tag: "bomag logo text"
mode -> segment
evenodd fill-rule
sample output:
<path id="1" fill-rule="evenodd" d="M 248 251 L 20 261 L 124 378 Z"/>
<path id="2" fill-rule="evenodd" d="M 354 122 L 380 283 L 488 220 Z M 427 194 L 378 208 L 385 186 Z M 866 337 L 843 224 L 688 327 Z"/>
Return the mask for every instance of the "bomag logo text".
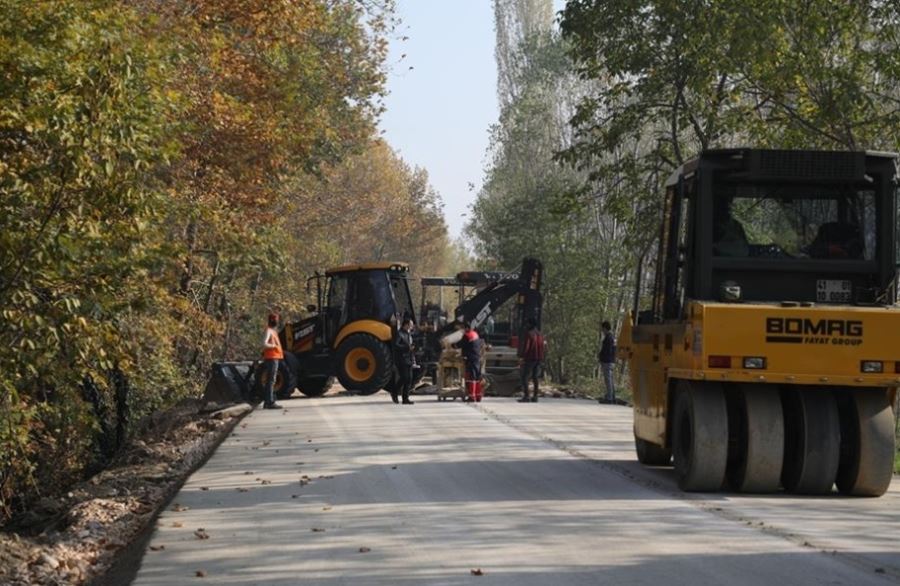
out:
<path id="1" fill-rule="evenodd" d="M 772 343 L 817 344 L 848 345 L 853 346 L 862 344 L 863 332 L 863 322 L 855 320 L 844 320 L 791 318 L 771 317 L 766 319 L 766 341 Z"/>

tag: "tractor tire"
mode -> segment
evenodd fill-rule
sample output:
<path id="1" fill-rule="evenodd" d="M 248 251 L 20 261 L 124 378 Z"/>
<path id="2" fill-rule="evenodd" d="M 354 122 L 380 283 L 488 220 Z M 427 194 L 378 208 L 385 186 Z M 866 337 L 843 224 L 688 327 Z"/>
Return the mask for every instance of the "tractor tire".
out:
<path id="1" fill-rule="evenodd" d="M 840 459 L 840 427 L 839 414 L 834 394 L 828 389 L 788 389 L 782 396 L 784 412 L 785 438 L 784 463 L 781 482 L 788 493 L 822 495 L 831 493 L 837 476 Z"/>
<path id="2" fill-rule="evenodd" d="M 298 384 L 298 388 L 302 394 L 308 397 L 319 397 L 325 394 L 333 384 L 335 377 L 331 376 L 324 377 L 300 376 Z"/>
<path id="3" fill-rule="evenodd" d="M 778 387 L 773 385 L 753 384 L 741 384 L 729 392 L 729 412 L 730 454 L 727 472 L 729 486 L 736 491 L 746 493 L 766 493 L 775 492 L 780 488 L 784 457 L 785 433 L 782 404 Z"/>
<path id="4" fill-rule="evenodd" d="M 284 360 L 282 360 L 277 371 L 275 384 L 273 390 L 274 398 L 283 399 L 289 397 L 293 390 L 295 385 L 293 381 L 294 377 L 289 368 Z M 254 369 L 253 380 L 253 402 L 264 401 L 265 389 L 268 377 L 265 361 L 259 361 Z M 285 391 L 290 388 L 290 392 Z"/>
<path id="5" fill-rule="evenodd" d="M 844 402 L 840 411 L 842 427 L 841 442 L 841 454 L 836 484 L 842 494 L 857 496 L 882 496 L 891 484 L 895 450 L 894 417 L 892 407 L 887 394 L 883 389 L 854 389 Z"/>
<path id="6" fill-rule="evenodd" d="M 340 345 L 336 354 L 336 363 L 337 377 L 344 388 L 364 395 L 374 394 L 389 384 L 393 375 L 393 364 L 390 346 L 369 334 L 359 333 L 348 336 Z"/>
<path id="7" fill-rule="evenodd" d="M 675 472 L 681 490 L 692 492 L 712 492 L 720 490 L 725 480 L 728 449 L 728 433 L 726 401 L 722 386 L 716 383 L 687 381 L 679 381 L 674 411 L 673 455 Z"/>
<path id="8" fill-rule="evenodd" d="M 657 445 L 638 437 L 635 432 L 634 437 L 635 447 L 638 460 L 641 464 L 649 466 L 668 466 L 671 464 L 672 456 L 671 450 Z"/>

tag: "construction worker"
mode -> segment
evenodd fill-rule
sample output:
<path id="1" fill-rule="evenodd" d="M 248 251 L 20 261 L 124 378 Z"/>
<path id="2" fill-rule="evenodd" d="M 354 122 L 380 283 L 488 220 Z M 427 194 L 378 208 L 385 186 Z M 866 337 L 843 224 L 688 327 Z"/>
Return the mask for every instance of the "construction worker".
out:
<path id="1" fill-rule="evenodd" d="M 520 371 L 523 396 L 518 402 L 538 402 L 539 390 L 539 379 L 545 354 L 545 342 L 533 318 L 529 318 L 526 323 L 527 331 L 523 342 L 520 346 Z M 529 399 L 529 378 L 534 382 L 534 392 Z"/>
<path id="2" fill-rule="evenodd" d="M 281 409 L 280 405 L 276 404 L 274 400 L 274 387 L 278 371 L 280 364 L 284 357 L 283 351 L 276 327 L 278 326 L 279 318 L 278 313 L 270 313 L 268 317 L 268 325 L 266 329 L 263 344 L 264 373 L 267 375 L 264 394 L 264 409 Z"/>
<path id="3" fill-rule="evenodd" d="M 598 399 L 599 402 L 606 402 L 612 404 L 616 403 L 614 381 L 613 377 L 616 355 L 616 344 L 615 339 L 612 333 L 612 327 L 609 321 L 603 321 L 601 327 L 603 336 L 601 344 L 601 348 L 598 355 L 601 373 L 603 377 L 606 389 L 606 397 Z"/>
<path id="4" fill-rule="evenodd" d="M 400 388 L 403 404 L 408 405 L 415 404 L 408 397 L 413 384 L 413 372 L 415 365 L 414 345 L 412 341 L 413 319 L 407 316 L 402 321 L 401 327 L 394 340 L 394 358 L 399 377 Z M 394 403 L 399 403 L 397 390 L 393 389 L 391 395 Z"/>
<path id="5" fill-rule="evenodd" d="M 465 364 L 465 377 L 466 395 L 465 400 L 479 402 L 483 399 L 483 390 L 481 366 L 483 343 L 478 334 L 472 326 L 471 323 L 467 323 L 464 335 L 462 339 L 456 346 L 461 349 L 462 354 Z"/>

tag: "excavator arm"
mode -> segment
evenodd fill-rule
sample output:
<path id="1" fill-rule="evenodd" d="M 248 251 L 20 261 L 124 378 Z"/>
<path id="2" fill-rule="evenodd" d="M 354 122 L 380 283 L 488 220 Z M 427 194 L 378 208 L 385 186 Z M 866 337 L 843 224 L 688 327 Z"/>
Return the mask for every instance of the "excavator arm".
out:
<path id="1" fill-rule="evenodd" d="M 511 298 L 516 297 L 516 312 L 520 329 L 531 318 L 540 328 L 542 304 L 541 286 L 543 273 L 542 264 L 538 259 L 524 258 L 522 268 L 518 275 L 506 278 L 489 284 L 472 297 L 465 301 L 455 309 L 454 321 L 446 325 L 441 333 L 441 343 L 452 342 L 467 322 L 477 329 L 485 320 Z"/>

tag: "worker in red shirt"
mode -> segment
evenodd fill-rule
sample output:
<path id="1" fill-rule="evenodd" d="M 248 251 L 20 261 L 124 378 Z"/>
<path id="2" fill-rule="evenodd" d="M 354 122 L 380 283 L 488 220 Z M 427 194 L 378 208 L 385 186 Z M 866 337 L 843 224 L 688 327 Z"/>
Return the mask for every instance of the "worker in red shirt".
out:
<path id="1" fill-rule="evenodd" d="M 483 386 L 481 368 L 481 364 L 483 349 L 483 342 L 471 324 L 467 322 L 465 332 L 461 340 L 455 346 L 460 348 L 465 364 L 465 378 L 466 396 L 463 400 L 476 402 L 480 402 L 483 397 Z"/>
<path id="2" fill-rule="evenodd" d="M 523 396 L 518 402 L 537 402 L 539 394 L 539 378 L 542 373 L 542 365 L 545 354 L 545 341 L 538 328 L 536 322 L 532 317 L 526 321 L 527 332 L 521 345 L 519 355 L 521 367 L 521 380 L 523 391 Z M 533 380 L 534 386 L 534 394 L 529 398 L 529 379 Z"/>

